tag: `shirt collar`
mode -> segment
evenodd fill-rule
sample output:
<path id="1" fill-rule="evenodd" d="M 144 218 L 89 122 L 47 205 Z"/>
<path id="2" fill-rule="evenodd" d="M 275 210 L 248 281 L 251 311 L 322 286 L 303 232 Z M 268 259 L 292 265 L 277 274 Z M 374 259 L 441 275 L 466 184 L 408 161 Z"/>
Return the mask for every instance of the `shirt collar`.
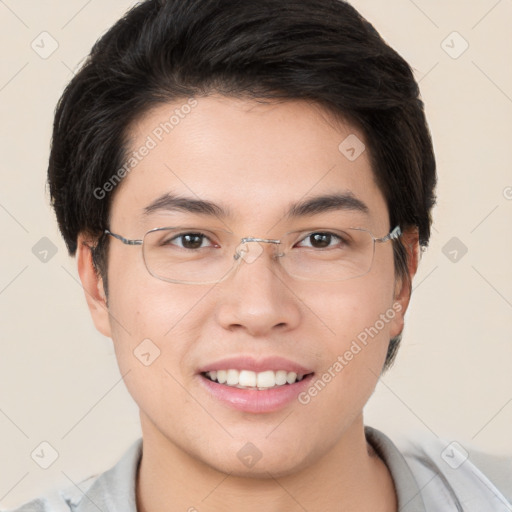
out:
<path id="1" fill-rule="evenodd" d="M 427 512 L 421 495 L 421 490 L 411 470 L 404 457 L 394 443 L 383 433 L 369 426 L 365 426 L 365 435 L 367 440 L 384 462 L 388 468 L 394 482 L 398 505 L 399 512 Z"/>
<path id="2" fill-rule="evenodd" d="M 97 478 L 81 499 L 75 512 L 137 512 L 136 501 L 136 490 L 137 474 L 142 454 L 142 438 L 138 438 L 130 447 L 115 466 L 102 474 Z M 426 512 L 419 487 L 405 459 L 393 442 L 381 432 L 371 427 L 365 426 L 365 437 L 387 466 L 393 479 L 397 496 L 398 508 L 401 512 Z"/>
<path id="3" fill-rule="evenodd" d="M 138 438 L 130 447 L 115 466 L 100 475 L 83 496 L 74 512 L 137 512 L 136 501 L 136 488 L 137 474 L 142 454 L 142 438 Z"/>

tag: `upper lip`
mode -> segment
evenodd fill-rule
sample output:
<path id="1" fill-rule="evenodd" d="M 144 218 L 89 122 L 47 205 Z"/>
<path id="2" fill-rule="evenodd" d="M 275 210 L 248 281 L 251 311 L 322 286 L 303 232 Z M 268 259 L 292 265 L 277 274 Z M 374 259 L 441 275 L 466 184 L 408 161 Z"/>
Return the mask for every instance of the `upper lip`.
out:
<path id="1" fill-rule="evenodd" d="M 303 375 L 313 373 L 313 370 L 309 369 L 304 366 L 285 358 L 277 356 L 258 358 L 250 356 L 234 356 L 215 361 L 207 364 L 198 369 L 198 373 L 203 373 L 211 371 L 232 369 L 253 371 L 257 373 L 269 370 L 277 371 L 282 370 L 289 372 L 293 372 Z"/>

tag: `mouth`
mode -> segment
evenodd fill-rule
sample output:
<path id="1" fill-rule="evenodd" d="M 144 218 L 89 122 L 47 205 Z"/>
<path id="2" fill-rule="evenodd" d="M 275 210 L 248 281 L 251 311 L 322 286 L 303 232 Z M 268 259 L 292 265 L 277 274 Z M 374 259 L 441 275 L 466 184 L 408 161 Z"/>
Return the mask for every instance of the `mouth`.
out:
<path id="1" fill-rule="evenodd" d="M 298 403 L 297 396 L 309 386 L 314 374 L 312 370 L 287 359 L 279 357 L 268 357 L 261 360 L 242 356 L 221 360 L 201 368 L 197 372 L 202 388 L 210 398 L 219 404 L 239 411 L 253 413 L 270 413 Z"/>
<path id="2" fill-rule="evenodd" d="M 240 389 L 249 389 L 263 391 L 284 386 L 289 386 L 301 381 L 313 373 L 300 374 L 292 371 L 282 370 L 269 370 L 258 372 L 247 370 L 230 369 L 224 370 L 213 370 L 201 373 L 202 376 L 211 381 L 223 385 Z"/>

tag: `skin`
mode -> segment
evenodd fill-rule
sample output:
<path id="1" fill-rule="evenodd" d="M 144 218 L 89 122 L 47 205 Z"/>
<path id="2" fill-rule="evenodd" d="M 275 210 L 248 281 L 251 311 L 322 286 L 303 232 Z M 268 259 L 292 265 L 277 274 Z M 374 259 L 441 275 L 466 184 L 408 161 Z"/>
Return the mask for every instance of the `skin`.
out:
<path id="1" fill-rule="evenodd" d="M 109 295 L 107 304 L 102 282 L 93 269 L 87 236 L 79 235 L 78 268 L 96 329 L 113 340 L 119 367 L 127 387 L 139 407 L 143 437 L 143 455 L 137 479 L 137 503 L 139 511 L 154 512 L 177 510 L 221 511 L 270 511 L 396 511 L 395 487 L 386 466 L 366 442 L 363 427 L 363 408 L 376 387 L 390 339 L 403 330 L 403 318 L 409 302 L 409 288 L 395 275 L 391 243 L 377 244 L 372 270 L 360 278 L 339 282 L 298 281 L 277 271 L 268 248 L 252 264 L 245 264 L 218 285 L 188 285 L 164 282 L 150 275 L 143 264 L 141 248 L 110 239 L 108 270 Z M 350 125 L 335 121 L 319 107 L 302 101 L 265 104 L 214 95 L 198 99 L 198 105 L 130 172 L 116 190 L 112 205 L 109 229 L 128 238 L 140 238 L 151 228 L 178 224 L 192 216 L 194 223 L 215 223 L 241 236 L 276 238 L 290 230 L 332 221 L 333 211 L 292 221 L 284 216 L 290 204 L 319 195 L 349 191 L 369 207 L 368 215 L 353 211 L 341 213 L 355 225 L 367 228 L 379 238 L 391 231 L 385 199 L 375 183 L 367 150 L 352 163 L 337 148 L 350 133 L 364 141 L 364 136 Z M 355 358 L 306 406 L 295 400 L 280 411 L 256 414 L 237 411 L 212 398 L 199 383 L 198 367 L 224 357 L 236 355 L 281 356 L 306 366 L 321 376 L 348 348 L 357 335 L 393 306 L 402 308 Z M 182 212 L 157 212 L 145 217 L 143 209 L 164 192 L 211 201 L 230 213 L 222 219 Z M 150 133 L 180 104 L 162 105 L 145 114 L 130 130 L 132 149 L 140 148 Z M 144 366 L 132 352 L 147 337 L 162 351 L 150 366 Z M 409 273 L 412 279 L 418 263 L 418 235 L 413 229 L 403 235 L 409 250 Z M 256 465 L 248 469 L 236 455 L 247 442 L 253 443 L 263 455 Z"/>

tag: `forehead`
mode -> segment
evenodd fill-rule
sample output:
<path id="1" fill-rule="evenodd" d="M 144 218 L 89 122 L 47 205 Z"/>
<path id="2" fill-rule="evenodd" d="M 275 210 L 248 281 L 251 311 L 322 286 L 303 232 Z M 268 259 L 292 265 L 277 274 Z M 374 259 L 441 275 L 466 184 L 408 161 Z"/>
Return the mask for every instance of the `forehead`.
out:
<path id="1" fill-rule="evenodd" d="M 375 182 L 363 134 L 352 126 L 335 119 L 319 106 L 302 101 L 273 102 L 265 105 L 256 101 L 215 95 L 192 100 L 186 99 L 153 108 L 131 126 L 128 133 L 129 145 L 125 177 L 115 192 L 111 217 L 143 218 L 146 207 L 165 194 L 200 199 L 219 205 L 224 211 L 251 219 L 258 213 L 258 218 L 282 215 L 290 206 L 310 197 L 346 193 L 353 195 L 369 207 L 369 216 L 377 219 L 388 216 L 385 201 Z"/>

